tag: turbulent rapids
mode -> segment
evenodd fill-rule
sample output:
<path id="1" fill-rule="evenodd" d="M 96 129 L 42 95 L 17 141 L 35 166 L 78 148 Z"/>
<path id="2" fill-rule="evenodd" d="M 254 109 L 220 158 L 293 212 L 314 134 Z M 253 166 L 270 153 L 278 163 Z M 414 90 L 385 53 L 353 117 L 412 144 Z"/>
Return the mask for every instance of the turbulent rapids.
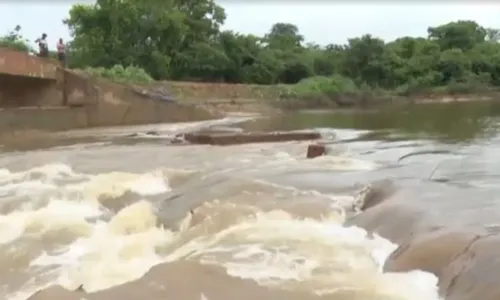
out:
<path id="1" fill-rule="evenodd" d="M 232 299 L 235 295 L 246 294 L 235 298 L 289 299 L 296 297 L 300 299 L 437 299 L 437 276 L 418 270 L 400 273 L 382 272 L 384 262 L 397 245 L 375 234 L 368 234 L 363 228 L 343 225 L 347 217 L 354 214 L 363 202 L 365 181 L 342 186 L 342 180 L 357 178 L 384 167 L 384 163 L 355 158 L 347 148 L 340 145 L 328 155 L 312 159 L 305 159 L 306 142 L 291 142 L 224 146 L 166 146 L 161 143 L 161 134 L 152 141 L 126 136 L 139 141 L 133 146 L 99 142 L 43 150 L 2 154 L 0 162 L 5 168 L 0 170 L 0 259 L 3 269 L 0 279 L 1 299 L 14 300 L 39 299 L 73 299 L 72 292 L 86 299 L 138 299 L 131 295 L 131 284 L 143 299 Z M 302 184 L 304 180 L 328 174 L 333 183 L 322 190 Z M 339 138 L 351 139 L 360 133 L 338 130 Z M 156 288 L 155 297 L 147 293 Z M 156 286 L 164 284 L 169 286 L 163 289 Z"/>
<path id="2" fill-rule="evenodd" d="M 263 285 L 286 289 L 306 289 L 319 294 L 333 293 L 337 290 L 355 290 L 376 295 L 397 295 L 409 288 L 421 294 L 414 280 L 436 281 L 431 275 L 415 273 L 402 275 L 380 273 L 381 263 L 396 246 L 379 237 L 368 238 L 364 229 L 342 227 L 345 214 L 339 204 L 350 199 L 324 199 L 325 203 L 307 203 L 308 193 L 255 182 L 244 182 L 255 192 L 244 191 L 202 204 L 180 220 L 175 230 L 162 225 L 160 207 L 145 197 L 170 192 L 168 171 L 160 170 L 140 174 L 122 173 L 109 173 L 94 175 L 76 173 L 67 165 L 50 164 L 24 171 L 12 173 L 5 169 L 1 171 L 2 193 L 1 241 L 2 264 L 10 269 L 2 276 L 4 296 L 8 299 L 22 299 L 44 286 L 58 284 L 69 290 L 83 289 L 87 292 L 94 292 L 140 278 L 154 265 L 182 260 L 223 267 L 229 276 L 252 279 Z M 135 194 L 130 204 L 121 203 L 126 193 Z M 393 280 L 401 280 L 400 284 L 399 291 L 390 287 Z M 170 175 L 175 177 L 175 172 L 171 170 Z"/>

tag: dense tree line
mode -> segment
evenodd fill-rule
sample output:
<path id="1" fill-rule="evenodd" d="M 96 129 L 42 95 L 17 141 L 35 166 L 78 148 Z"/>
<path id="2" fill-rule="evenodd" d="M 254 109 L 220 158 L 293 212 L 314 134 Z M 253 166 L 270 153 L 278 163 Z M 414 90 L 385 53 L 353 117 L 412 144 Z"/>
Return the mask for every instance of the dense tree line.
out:
<path id="1" fill-rule="evenodd" d="M 267 34 L 261 37 L 220 30 L 226 16 L 224 10 L 212 0 L 174 0 L 168 1 L 146 0 L 98 0 L 92 5 L 74 5 L 64 23 L 69 27 L 73 39 L 68 46 L 68 57 L 70 68 L 111 68 L 116 65 L 140 67 L 157 80 L 172 80 L 263 84 L 300 84 L 325 92 L 352 92 L 362 90 L 387 90 L 409 93 L 445 88 L 464 92 L 500 86 L 500 31 L 482 26 L 473 21 L 458 21 L 435 27 L 428 27 L 428 37 L 402 37 L 392 41 L 385 41 L 369 34 L 349 39 L 345 45 L 330 44 L 325 46 L 306 43 L 297 26 L 285 23 L 274 24 Z M 18 28 L 0 39 L 0 46 L 10 42 L 20 49 L 26 51 Z"/>

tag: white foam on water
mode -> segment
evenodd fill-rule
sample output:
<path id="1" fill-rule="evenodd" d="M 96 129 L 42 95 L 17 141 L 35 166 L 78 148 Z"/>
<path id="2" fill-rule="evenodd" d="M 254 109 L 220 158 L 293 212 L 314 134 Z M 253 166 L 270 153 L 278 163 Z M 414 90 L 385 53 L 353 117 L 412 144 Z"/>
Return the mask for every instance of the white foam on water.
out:
<path id="1" fill-rule="evenodd" d="M 330 128 L 318 128 L 317 130 L 321 133 L 325 135 L 333 135 L 334 140 L 348 140 L 355 139 L 361 137 L 366 134 L 372 132 L 369 130 L 363 130 L 341 129 L 337 129 L 333 130 Z"/>
<path id="2" fill-rule="evenodd" d="M 348 289 L 368 291 L 375 296 L 386 296 L 390 299 L 437 299 L 436 277 L 428 273 L 417 271 L 402 273 L 382 273 L 381 269 L 386 258 L 397 246 L 379 236 L 369 237 L 362 228 L 342 226 L 344 215 L 336 209 L 325 219 L 299 219 L 284 211 L 278 210 L 240 215 L 233 218 L 238 209 L 237 204 L 231 206 L 223 205 L 223 201 L 203 205 L 198 211 L 206 211 L 207 218 L 202 222 L 191 224 L 192 216 L 188 214 L 179 227 L 181 231 L 173 232 L 159 226 L 151 203 L 142 199 L 122 209 L 108 221 L 103 220 L 90 222 L 88 218 L 97 217 L 107 212 L 98 201 L 99 196 L 119 196 L 128 190 L 144 196 L 169 191 L 168 181 L 164 171 L 159 170 L 142 174 L 134 174 L 117 172 L 95 175 L 76 173 L 69 166 L 49 165 L 24 172 L 0 172 L 1 187 L 10 186 L 6 192 L 15 193 L 23 189 L 22 184 L 14 185 L 18 180 L 49 186 L 58 190 L 58 197 L 53 196 L 41 207 L 19 209 L 4 215 L 0 215 L 0 243 L 11 243 L 26 233 L 43 238 L 43 233 L 63 229 L 74 234 L 75 240 L 57 251 L 45 252 L 31 261 L 31 267 L 45 269 L 55 282 L 70 290 L 81 288 L 88 292 L 99 291 L 140 278 L 153 266 L 163 262 L 188 259 L 224 267 L 229 275 L 255 280 L 258 284 L 290 289 L 306 289 L 322 294 Z M 58 185 L 53 178 L 77 177 L 81 182 Z M 16 295 L 27 295 L 27 291 L 36 290 L 37 286 L 30 286 Z M 157 250 L 163 247 L 172 247 L 168 254 Z"/>
<path id="3" fill-rule="evenodd" d="M 215 234 L 201 237 L 196 242 L 197 248 L 191 250 L 190 258 L 200 259 L 203 263 L 224 266 L 230 275 L 255 280 L 263 285 L 302 288 L 306 286 L 312 287 L 319 295 L 342 289 L 369 290 L 376 296 L 400 297 L 397 299 L 439 299 L 437 292 L 437 278 L 432 274 L 419 271 L 404 273 L 382 273 L 381 268 L 389 255 L 398 246 L 376 235 L 370 239 L 365 230 L 355 227 L 344 227 L 338 221 L 338 216 L 321 220 L 299 220 L 282 211 L 272 211 L 267 213 L 260 213 Z"/>
<path id="4" fill-rule="evenodd" d="M 253 171 L 262 172 L 263 168 L 270 169 L 275 171 L 280 170 L 290 171 L 294 169 L 299 170 L 304 170 L 310 168 L 337 171 L 368 171 L 377 169 L 382 166 L 375 162 L 358 159 L 352 157 L 344 149 L 338 153 L 328 154 L 311 159 L 305 157 L 304 148 L 307 148 L 307 144 L 293 142 L 289 143 L 281 143 L 287 145 L 295 151 L 275 149 L 269 150 L 265 149 L 262 144 L 254 144 L 246 145 L 245 152 L 240 153 L 236 156 L 230 155 L 225 160 L 237 162 L 242 171 Z M 262 156 L 268 157 L 262 162 Z M 277 147 L 283 147 L 282 145 Z"/>
<path id="5" fill-rule="evenodd" d="M 100 208 L 84 202 L 76 202 L 54 199 L 48 202 L 48 205 L 37 210 L 21 210 L 13 212 L 7 215 L 0 215 L 0 244 L 6 244 L 20 238 L 23 234 L 28 232 L 32 234 L 37 233 L 41 234 L 49 231 L 71 227 L 73 232 L 78 232 L 84 234 L 89 232 L 90 228 L 84 218 L 100 216 L 102 212 Z"/>
<path id="6" fill-rule="evenodd" d="M 43 175 L 44 178 L 52 179 L 64 177 L 68 177 L 76 174 L 75 173 L 70 166 L 60 163 L 55 164 L 48 164 L 33 168 L 27 171 L 14 174 L 14 178 L 24 177 L 29 178 L 36 175 Z"/>
<path id="7" fill-rule="evenodd" d="M 74 290 L 80 287 L 89 292 L 98 291 L 142 277 L 151 267 L 163 261 L 155 252 L 155 247 L 170 242 L 173 237 L 172 233 L 156 226 L 156 218 L 153 212 L 153 208 L 148 201 L 139 201 L 123 209 L 108 222 L 100 222 L 93 227 L 91 233 L 86 237 L 82 237 L 55 255 L 43 254 L 32 262 L 31 266 L 42 266 L 57 265 L 60 269 L 60 277 L 56 280 L 58 284 L 70 290 Z"/>
<path id="8" fill-rule="evenodd" d="M 336 155 L 323 155 L 309 160 L 311 165 L 315 165 L 322 166 L 327 169 L 347 171 L 366 171 L 373 170 L 379 168 L 379 164 L 373 162 L 361 160 L 349 157 L 344 155 L 340 156 Z"/>
<path id="9" fill-rule="evenodd" d="M 2 168 L 0 168 L 0 180 L 2 180 L 11 174 L 11 173 L 8 169 Z"/>
<path id="10" fill-rule="evenodd" d="M 90 130 L 86 129 L 70 131 L 71 137 L 81 137 L 90 136 L 95 137 L 99 136 L 104 137 L 123 136 L 138 133 L 142 135 L 136 137 L 145 137 L 141 133 L 152 131 L 159 133 L 163 137 L 175 134 L 189 132 L 212 126 L 221 125 L 227 125 L 239 123 L 254 119 L 258 117 L 257 115 L 243 115 L 241 116 L 230 116 L 223 118 L 204 121 L 190 122 L 168 123 L 149 125 L 122 126 L 102 128 L 97 131 L 94 129 Z M 57 135 L 64 136 L 69 133 L 61 133 Z"/>
<path id="11" fill-rule="evenodd" d="M 29 189 L 30 187 L 38 187 L 43 188 L 42 186 L 46 185 L 50 188 L 53 188 L 52 182 L 56 180 L 78 176 L 69 165 L 56 163 L 58 164 L 49 164 L 36 167 L 26 171 L 14 172 L 4 169 L 0 169 L 0 188 L 2 191 L 11 190 L 16 190 L 21 185 Z"/>
<path id="12" fill-rule="evenodd" d="M 60 146 L 56 146 L 49 148 L 52 150 L 58 151 L 63 150 L 79 150 L 97 148 L 103 148 L 101 147 L 112 145 L 113 143 L 109 141 L 105 141 L 101 142 L 93 142 L 79 143 L 75 143 L 70 145 Z"/>
<path id="13" fill-rule="evenodd" d="M 31 180 L 29 181 L 23 181 L 6 183 L 0 186 L 0 196 L 6 196 L 10 194 L 17 196 L 26 196 L 30 195 L 43 193 L 43 192 L 57 189 L 57 186 L 55 184 L 45 183 L 40 180 Z"/>
<path id="14" fill-rule="evenodd" d="M 100 196 L 118 197 L 128 191 L 134 192 L 140 195 L 153 195 L 163 193 L 169 191 L 168 179 L 163 171 L 159 170 L 144 174 L 135 174 L 120 172 L 114 172 L 92 176 L 89 180 L 81 183 L 68 185 L 67 188 L 71 190 L 75 190 L 83 193 L 87 198 L 96 199 Z"/>
<path id="15" fill-rule="evenodd" d="M 168 183 L 165 178 L 167 177 L 161 172 L 155 172 L 153 173 L 148 173 L 140 176 L 134 180 L 129 183 L 130 190 L 141 195 L 152 195 L 164 193 L 170 190 Z"/>
<path id="16" fill-rule="evenodd" d="M 136 174 L 116 172 L 98 175 L 80 174 L 75 172 L 68 166 L 61 164 L 51 164 L 34 168 L 28 171 L 16 172 L 1 172 L 6 175 L 0 178 L 0 197 L 10 197 L 9 202 L 16 202 L 16 197 L 31 196 L 32 201 L 19 203 L 16 209 L 6 214 L 0 214 L 0 245 L 12 242 L 27 232 L 35 232 L 42 233 L 47 231 L 69 227 L 80 233 L 90 231 L 91 226 L 84 219 L 98 217 L 108 211 L 100 205 L 98 197 L 103 196 L 118 197 L 129 191 L 145 196 L 163 193 L 170 190 L 165 172 L 160 170 L 142 174 Z M 56 180 L 71 177 L 79 179 L 79 183 L 70 183 L 66 184 L 56 183 Z M 41 201 L 46 204 L 37 205 L 37 201 Z"/>

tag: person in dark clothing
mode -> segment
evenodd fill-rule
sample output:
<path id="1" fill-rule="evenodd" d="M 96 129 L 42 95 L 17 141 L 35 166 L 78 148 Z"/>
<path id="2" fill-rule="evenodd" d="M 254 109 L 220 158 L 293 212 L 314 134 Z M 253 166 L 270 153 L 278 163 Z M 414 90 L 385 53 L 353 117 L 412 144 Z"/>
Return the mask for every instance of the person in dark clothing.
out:
<path id="1" fill-rule="evenodd" d="M 58 59 L 64 67 L 65 64 L 66 56 L 65 46 L 62 38 L 60 38 L 57 44 L 57 47 Z"/>
<path id="2" fill-rule="evenodd" d="M 35 42 L 38 44 L 39 48 L 39 56 L 42 57 L 48 57 L 49 54 L 47 40 L 46 41 L 47 35 L 48 34 L 43 33 L 41 38 L 37 39 Z"/>

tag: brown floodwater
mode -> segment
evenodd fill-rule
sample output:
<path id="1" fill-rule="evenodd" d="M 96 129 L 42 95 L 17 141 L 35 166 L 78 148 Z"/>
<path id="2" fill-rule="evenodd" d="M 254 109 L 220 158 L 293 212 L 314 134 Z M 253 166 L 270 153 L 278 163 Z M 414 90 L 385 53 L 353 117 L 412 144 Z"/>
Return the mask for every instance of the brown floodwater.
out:
<path id="1" fill-rule="evenodd" d="M 381 264 L 396 245 L 380 237 L 368 235 L 360 228 L 342 226 L 364 186 L 376 180 L 389 179 L 396 183 L 409 202 L 422 207 L 445 223 L 471 227 L 494 228 L 499 217 L 500 168 L 499 103 L 436 104 L 386 109 L 378 111 L 298 112 L 268 117 L 239 115 L 206 122 L 79 130 L 4 142 L 0 155 L 0 261 L 3 271 L 0 275 L 0 294 L 2 299 L 24 300 L 47 287 L 59 285 L 66 289 L 53 291 L 61 299 L 85 293 L 85 299 L 253 299 L 257 297 L 266 299 L 436 299 L 436 277 L 425 272 L 381 273 Z M 312 129 L 320 131 L 328 142 L 328 155 L 312 159 L 304 158 L 308 142 L 271 143 L 228 146 L 169 145 L 170 138 L 181 132 L 215 126 L 247 131 Z M 50 299 L 40 293 L 31 299 Z"/>

